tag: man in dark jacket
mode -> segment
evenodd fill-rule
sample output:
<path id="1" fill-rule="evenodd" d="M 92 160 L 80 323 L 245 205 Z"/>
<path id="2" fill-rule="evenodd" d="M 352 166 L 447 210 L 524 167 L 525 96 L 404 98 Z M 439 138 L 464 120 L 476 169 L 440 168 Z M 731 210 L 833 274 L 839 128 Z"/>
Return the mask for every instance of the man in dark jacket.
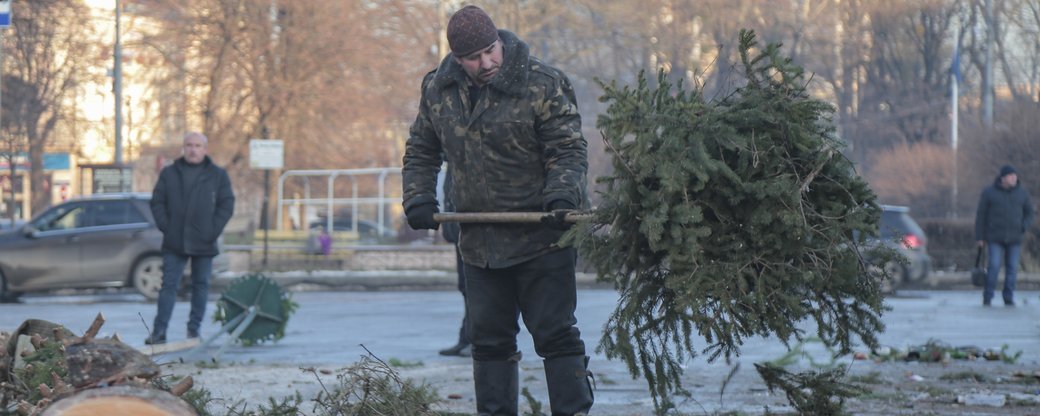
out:
<path id="1" fill-rule="evenodd" d="M 436 177 L 444 157 L 454 181 L 452 196 L 457 212 L 505 212 L 546 211 L 547 224 L 463 223 L 458 245 L 464 264 L 469 334 L 471 338 L 477 414 L 516 415 L 518 403 L 518 319 L 521 315 L 534 341 L 536 353 L 543 358 L 552 415 L 586 415 L 593 403 L 584 345 L 576 324 L 575 250 L 556 246 L 564 230 L 563 213 L 586 205 L 587 146 L 571 83 L 562 72 L 529 55 L 529 47 L 510 31 L 497 30 L 490 17 L 480 8 L 467 6 L 453 14 L 446 29 L 451 52 L 436 69 L 423 78 L 419 114 L 410 129 L 403 164 L 404 206 L 410 227 L 417 229 L 436 229 L 439 225 L 432 216 L 439 211 L 436 195 Z"/>
<path id="2" fill-rule="evenodd" d="M 1015 169 L 1009 165 L 1004 165 L 994 183 L 982 192 L 977 210 L 975 224 L 975 235 L 979 247 L 988 247 L 988 273 L 983 295 L 983 304 L 990 307 L 1002 261 L 1005 269 L 1005 279 L 1002 293 L 1004 304 L 1009 307 L 1015 305 L 1013 296 L 1016 282 L 1018 264 L 1023 236 L 1034 220 L 1035 212 L 1028 193 L 1020 184 Z"/>
<path id="3" fill-rule="evenodd" d="M 206 307 L 213 257 L 218 254 L 217 240 L 233 213 L 235 199 L 227 172 L 215 164 L 207 154 L 208 139 L 202 133 L 190 132 L 183 139 L 183 156 L 161 171 L 150 201 L 150 207 L 159 230 L 163 232 L 163 278 L 158 301 L 158 309 L 151 334 L 145 344 L 157 344 L 166 342 L 166 331 L 173 309 L 177 291 L 187 263 L 191 263 L 192 290 L 191 307 L 187 329 L 187 338 L 197 338 Z"/>

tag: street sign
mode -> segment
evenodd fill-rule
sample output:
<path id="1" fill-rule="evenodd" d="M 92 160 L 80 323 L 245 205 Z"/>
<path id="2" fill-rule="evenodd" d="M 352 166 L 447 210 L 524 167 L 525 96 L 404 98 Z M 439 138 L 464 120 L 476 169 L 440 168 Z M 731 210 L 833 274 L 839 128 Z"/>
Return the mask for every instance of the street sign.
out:
<path id="1" fill-rule="evenodd" d="M 133 168 L 121 167 L 113 165 L 104 167 L 100 166 L 94 166 L 92 170 L 92 193 L 103 193 L 128 192 L 132 190 L 133 176 Z"/>
<path id="2" fill-rule="evenodd" d="M 6 28 L 10 26 L 11 18 L 10 6 L 11 2 L 10 0 L 0 0 L 0 28 Z"/>
<path id="3" fill-rule="evenodd" d="M 250 168 L 255 169 L 273 170 L 274 169 L 282 169 L 284 164 L 284 144 L 283 140 L 272 140 L 250 139 Z"/>

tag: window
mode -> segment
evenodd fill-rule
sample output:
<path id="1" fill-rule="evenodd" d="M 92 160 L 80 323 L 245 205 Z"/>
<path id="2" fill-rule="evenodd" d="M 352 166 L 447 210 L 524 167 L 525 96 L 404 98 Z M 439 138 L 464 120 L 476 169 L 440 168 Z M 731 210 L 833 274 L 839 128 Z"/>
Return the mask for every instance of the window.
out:
<path id="1" fill-rule="evenodd" d="M 143 215 L 134 207 L 130 201 L 102 201 L 90 205 L 90 220 L 87 226 L 102 226 L 128 224 L 148 222 Z"/>
<path id="2" fill-rule="evenodd" d="M 81 204 L 67 205 L 60 206 L 43 214 L 33 225 L 38 231 L 43 231 L 66 230 L 84 226 L 86 218 L 87 210 L 85 206 Z"/>

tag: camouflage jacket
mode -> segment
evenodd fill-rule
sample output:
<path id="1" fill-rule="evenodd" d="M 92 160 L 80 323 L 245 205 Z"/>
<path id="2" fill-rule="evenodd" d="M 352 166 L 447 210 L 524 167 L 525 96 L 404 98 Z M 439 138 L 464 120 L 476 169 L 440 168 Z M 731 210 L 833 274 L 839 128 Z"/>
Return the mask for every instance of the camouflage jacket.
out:
<path id="1" fill-rule="evenodd" d="M 503 44 L 503 60 L 499 72 L 482 90 L 476 103 L 470 103 L 468 76 L 452 56 L 446 57 L 437 69 L 423 77 L 419 114 L 411 127 L 403 162 L 404 209 L 427 203 L 436 203 L 436 177 L 444 157 L 454 181 L 453 198 L 456 212 L 516 212 L 543 211 L 555 200 L 566 200 L 578 207 L 586 206 L 587 143 L 581 132 L 581 121 L 571 84 L 562 72 L 529 55 L 529 47 L 511 32 L 499 30 Z M 535 258 L 553 250 L 563 232 L 538 224 L 463 224 L 459 244 L 460 253 L 466 263 L 487 268 L 504 268 Z"/>

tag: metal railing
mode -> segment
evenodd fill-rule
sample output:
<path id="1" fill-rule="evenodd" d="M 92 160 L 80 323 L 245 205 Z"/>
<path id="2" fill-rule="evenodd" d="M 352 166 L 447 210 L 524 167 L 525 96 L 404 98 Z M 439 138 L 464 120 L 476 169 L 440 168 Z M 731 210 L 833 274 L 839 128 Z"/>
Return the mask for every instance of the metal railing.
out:
<path id="1" fill-rule="evenodd" d="M 291 170 L 283 172 L 279 177 L 277 193 L 277 229 L 282 230 L 285 206 L 297 204 L 308 206 L 326 206 L 326 229 L 333 233 L 334 211 L 336 205 L 352 205 L 351 227 L 355 232 L 359 230 L 358 226 L 359 210 L 359 205 L 377 205 L 377 223 L 382 227 L 378 230 L 381 236 L 385 235 L 387 224 L 385 219 L 386 207 L 388 203 L 401 204 L 401 196 L 389 196 L 386 187 L 387 178 L 391 175 L 401 175 L 401 167 L 385 167 L 379 168 L 344 169 L 310 170 Z M 286 199 L 284 194 L 286 180 L 292 177 L 326 177 L 326 196 L 322 198 L 311 198 L 310 180 L 304 180 L 304 193 L 303 198 Z M 358 179 L 364 176 L 375 176 L 378 186 L 377 195 L 363 197 L 359 195 Z M 349 198 L 336 197 L 334 183 L 338 177 L 345 177 L 350 179 L 352 184 L 352 192 Z"/>

